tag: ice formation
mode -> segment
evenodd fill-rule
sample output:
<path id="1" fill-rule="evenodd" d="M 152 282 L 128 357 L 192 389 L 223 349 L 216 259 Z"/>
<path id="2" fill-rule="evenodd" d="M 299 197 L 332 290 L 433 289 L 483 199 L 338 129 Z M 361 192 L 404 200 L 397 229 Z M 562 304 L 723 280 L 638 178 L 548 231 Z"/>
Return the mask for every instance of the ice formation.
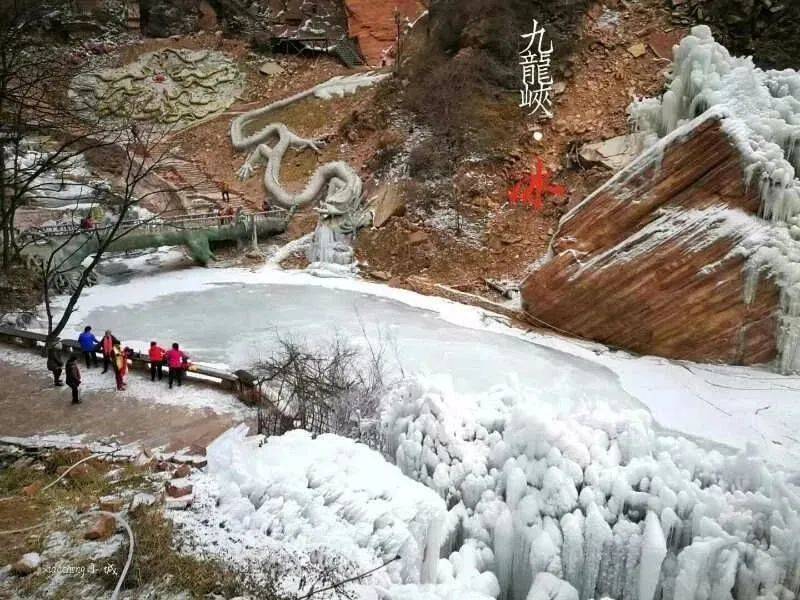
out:
<path id="1" fill-rule="evenodd" d="M 800 489 L 784 474 L 771 471 L 752 453 L 728 457 L 683 438 L 655 433 L 648 414 L 641 411 L 613 412 L 604 408 L 579 409 L 566 416 L 553 414 L 548 407 L 501 386 L 477 400 L 455 395 L 449 388 L 418 380 L 394 389 L 385 400 L 384 427 L 388 451 L 405 474 L 437 491 L 447 503 L 449 514 L 443 557 L 458 547 L 479 554 L 486 569 L 496 575 L 500 600 L 580 599 L 651 600 L 794 599 L 800 591 Z"/>
<path id="2" fill-rule="evenodd" d="M 379 453 L 349 439 L 333 435 L 322 435 L 313 440 L 310 433 L 300 430 L 269 438 L 260 448 L 256 438 L 246 438 L 247 426 L 241 426 L 224 433 L 208 448 L 208 470 L 219 486 L 218 506 L 228 520 L 237 522 L 242 529 L 258 531 L 297 550 L 310 551 L 319 548 L 338 554 L 367 570 L 397 556 L 402 557 L 376 576 L 381 583 L 435 584 L 446 510 L 443 500 L 431 490 L 403 476 L 399 469 L 385 461 Z"/>
<path id="3" fill-rule="evenodd" d="M 675 135 L 690 131 L 694 119 L 717 115 L 743 157 L 748 186 L 757 186 L 761 199 L 761 217 L 773 224 L 769 235 L 746 240 L 735 251 L 749 257 L 746 268 L 750 291 L 754 290 L 758 277 L 764 274 L 774 277 L 780 287 L 782 316 L 779 327 L 780 369 L 784 372 L 800 370 L 800 222 L 800 181 L 796 175 L 800 165 L 800 73 L 794 70 L 764 71 L 754 66 L 751 57 L 732 57 L 725 48 L 715 42 L 708 26 L 695 26 L 674 50 L 674 63 L 668 89 L 660 99 L 652 98 L 635 102 L 630 109 L 632 119 L 642 131 L 651 133 L 653 138 Z"/>
<path id="4" fill-rule="evenodd" d="M 56 210 L 79 209 L 87 210 L 96 204 L 99 196 L 109 189 L 108 183 L 101 179 L 92 176 L 82 155 L 73 153 L 68 149 L 62 152 L 54 159 L 52 153 L 47 150 L 46 144 L 34 139 L 26 139 L 21 143 L 17 153 L 13 145 L 9 144 L 5 147 L 5 166 L 9 177 L 17 179 L 28 184 L 28 199 L 43 208 Z M 49 160 L 54 168 L 47 170 L 43 169 Z"/>

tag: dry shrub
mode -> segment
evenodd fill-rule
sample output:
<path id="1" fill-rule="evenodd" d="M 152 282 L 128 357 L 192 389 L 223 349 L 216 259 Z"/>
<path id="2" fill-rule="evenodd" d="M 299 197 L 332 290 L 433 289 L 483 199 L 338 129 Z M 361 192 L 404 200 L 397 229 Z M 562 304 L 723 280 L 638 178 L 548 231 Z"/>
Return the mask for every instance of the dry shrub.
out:
<path id="1" fill-rule="evenodd" d="M 313 343 L 277 335 L 277 349 L 268 356 L 259 360 L 251 370 L 257 383 L 266 394 L 272 404 L 298 427 L 306 427 L 313 414 L 323 413 L 329 416 L 330 426 L 333 432 L 372 444 L 377 442 L 377 425 L 380 400 L 388 384 L 387 379 L 386 358 L 390 341 L 381 336 L 376 342 L 370 341 L 365 330 L 366 350 L 336 335 L 329 342 Z"/>
<path id="2" fill-rule="evenodd" d="M 447 150 L 441 142 L 435 138 L 425 140 L 410 150 L 408 161 L 409 173 L 410 177 L 427 178 L 432 177 L 446 171 L 450 165 L 450 159 L 447 154 Z"/>

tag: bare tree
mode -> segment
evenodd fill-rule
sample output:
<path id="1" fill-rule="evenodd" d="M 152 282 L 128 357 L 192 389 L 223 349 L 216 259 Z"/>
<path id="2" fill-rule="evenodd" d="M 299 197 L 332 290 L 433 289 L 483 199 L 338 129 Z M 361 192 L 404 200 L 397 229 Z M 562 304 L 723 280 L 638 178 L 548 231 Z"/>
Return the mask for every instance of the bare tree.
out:
<path id="1" fill-rule="evenodd" d="M 314 345 L 278 335 L 277 340 L 278 349 L 269 356 L 258 361 L 253 368 L 257 384 L 272 410 L 276 410 L 284 420 L 275 424 L 279 429 L 268 433 L 280 433 L 291 428 L 304 428 L 315 432 L 330 431 L 365 441 L 365 432 L 375 428 L 366 426 L 377 417 L 380 399 L 387 387 L 385 345 L 369 343 L 366 351 L 348 342 L 337 335 L 326 345 Z"/>
<path id="2" fill-rule="evenodd" d="M 0 235 L 2 239 L 2 266 L 6 273 L 18 258 L 20 250 L 16 237 L 15 221 L 18 209 L 29 200 L 48 195 L 53 179 L 89 148 L 104 148 L 118 143 L 122 132 L 116 125 L 110 126 L 81 111 L 76 99 L 69 98 L 67 92 L 70 79 L 78 70 L 65 49 L 55 47 L 51 41 L 41 36 L 41 20 L 52 6 L 42 0 L 12 1 L 0 2 L 0 124 Z M 46 152 L 29 152 L 25 141 L 33 134 L 46 135 L 51 139 Z"/>
<path id="3" fill-rule="evenodd" d="M 36 243 L 35 252 L 25 252 L 25 259 L 36 267 L 48 322 L 48 343 L 52 343 L 64 329 L 83 291 L 93 280 L 96 266 L 111 246 L 142 224 L 129 224 L 132 209 L 154 194 L 177 191 L 166 184 L 157 190 L 142 185 L 163 162 L 168 151 L 163 141 L 170 131 L 163 127 L 135 122 L 137 107 L 135 100 L 115 114 L 101 118 L 78 96 L 68 94 L 71 80 L 81 69 L 67 48 L 60 48 L 42 32 L 41 21 L 54 6 L 46 0 L 11 0 L 0 3 L 0 163 L 0 235 L 2 239 L 2 265 L 5 273 L 19 262 L 26 244 Z M 110 208 L 113 212 L 104 225 L 85 232 L 69 224 L 53 238 L 16 231 L 18 209 L 30 201 L 51 198 L 64 186 L 64 174 L 87 155 L 102 156 L 104 171 L 111 171 L 116 183 L 110 187 L 106 181 L 82 182 L 74 199 L 77 205 L 95 207 L 102 201 L 104 210 Z M 64 309 L 58 312 L 53 301 L 55 294 L 65 290 L 69 293 Z M 31 147 L 30 140 L 33 135 L 47 137 L 47 143 Z"/>
<path id="4" fill-rule="evenodd" d="M 108 205 L 115 213 L 105 223 L 87 230 L 75 226 L 58 237 L 57 242 L 48 247 L 47 255 L 39 263 L 40 286 L 47 316 L 48 334 L 47 344 L 54 342 L 65 328 L 84 289 L 92 282 L 97 265 L 114 244 L 160 217 L 160 212 L 146 219 L 134 220 L 130 219 L 133 209 L 152 196 L 175 191 L 172 187 L 146 187 L 142 185 L 153 175 L 170 155 L 170 147 L 162 142 L 169 133 L 160 127 L 132 122 L 122 129 L 122 133 L 111 149 L 116 156 L 120 182 L 117 190 L 112 187 Z M 68 296 L 63 307 L 59 312 L 54 303 L 54 295 L 66 289 Z"/>

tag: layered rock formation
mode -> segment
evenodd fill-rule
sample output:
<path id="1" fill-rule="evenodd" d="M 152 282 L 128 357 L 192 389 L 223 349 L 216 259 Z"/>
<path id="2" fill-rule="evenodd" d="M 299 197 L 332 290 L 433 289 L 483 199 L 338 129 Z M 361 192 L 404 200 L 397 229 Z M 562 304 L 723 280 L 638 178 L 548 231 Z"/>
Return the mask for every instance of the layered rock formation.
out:
<path id="1" fill-rule="evenodd" d="M 773 279 L 762 278 L 751 303 L 745 301 L 744 257 L 731 251 L 760 224 L 757 215 L 760 203 L 756 190 L 746 188 L 741 156 L 730 138 L 722 130 L 720 120 L 712 115 L 686 135 L 666 141 L 639 159 L 564 217 L 552 246 L 552 257 L 524 281 L 522 288 L 523 308 L 535 322 L 545 322 L 576 335 L 643 353 L 695 360 L 751 364 L 768 361 L 775 357 L 779 294 Z M 660 163 L 652 158 L 663 151 Z"/>
<path id="2" fill-rule="evenodd" d="M 765 363 L 773 359 L 781 372 L 800 371 L 800 180 L 796 177 L 800 156 L 796 150 L 800 141 L 800 73 L 793 71 L 764 71 L 755 67 L 750 59 L 733 57 L 715 41 L 707 27 L 698 26 L 674 48 L 674 64 L 667 89 L 661 98 L 636 101 L 630 113 L 646 139 L 647 150 L 562 219 L 548 257 L 540 263 L 522 285 L 523 307 L 533 322 L 548 324 L 576 335 L 641 352 L 675 358 L 743 364 Z"/>
<path id="3" fill-rule="evenodd" d="M 413 21 L 423 12 L 424 8 L 420 0 L 397 0 L 393 2 L 381 2 L 373 0 L 344 0 L 347 13 L 349 36 L 357 38 L 361 51 L 369 65 L 380 65 L 385 58 L 390 58 L 389 54 L 396 40 L 397 30 L 395 19 L 395 11 L 399 12 L 400 17 L 404 23 L 406 19 Z"/>

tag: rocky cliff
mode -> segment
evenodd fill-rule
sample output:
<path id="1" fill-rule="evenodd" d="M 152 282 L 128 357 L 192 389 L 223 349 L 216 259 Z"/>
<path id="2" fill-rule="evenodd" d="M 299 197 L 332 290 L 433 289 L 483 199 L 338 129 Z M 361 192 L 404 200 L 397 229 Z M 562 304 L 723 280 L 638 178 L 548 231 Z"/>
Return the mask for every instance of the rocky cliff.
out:
<path id="1" fill-rule="evenodd" d="M 533 322 L 549 324 L 570 333 L 639 352 L 675 358 L 743 364 L 763 363 L 774 359 L 781 372 L 800 371 L 800 181 L 795 174 L 800 165 L 800 73 L 791 70 L 767 71 L 755 67 L 751 59 L 733 57 L 714 39 L 708 26 L 697 26 L 673 49 L 674 62 L 664 96 L 634 102 L 629 111 L 650 148 L 562 218 L 547 258 L 538 264 L 522 285 L 523 308 Z"/>
<path id="2" fill-rule="evenodd" d="M 701 122 L 686 135 L 667 140 L 642 157 L 564 217 L 552 245 L 552 257 L 524 281 L 522 292 L 524 310 L 534 322 L 546 322 L 573 334 L 640 352 L 675 358 L 749 364 L 769 361 L 775 357 L 779 294 L 772 278 L 761 278 L 751 302 L 745 301 L 744 257 L 733 251 L 743 238 L 762 226 L 757 215 L 760 203 L 756 190 L 746 188 L 741 156 L 730 138 L 722 131 L 720 119 L 711 117 Z"/>
<path id="3" fill-rule="evenodd" d="M 395 19 L 396 10 L 404 23 L 406 19 L 413 21 L 423 12 L 424 8 L 419 0 L 398 0 L 394 2 L 381 2 L 373 0 L 344 0 L 348 21 L 348 31 L 350 36 L 357 38 L 362 53 L 369 65 L 381 65 L 384 58 L 391 59 L 390 54 L 396 39 L 397 29 Z"/>
<path id="4" fill-rule="evenodd" d="M 698 22 L 710 25 L 718 39 L 732 51 L 738 54 L 753 56 L 757 64 L 767 67 L 776 68 L 796 67 L 800 49 L 800 2 L 792 0 L 671 0 L 674 14 L 677 20 L 686 24 Z"/>
<path id="5" fill-rule="evenodd" d="M 155 37 L 167 37 L 173 35 L 183 35 L 201 30 L 214 30 L 217 26 L 217 13 L 207 0 L 140 0 L 141 26 L 142 31 L 145 35 Z"/>

